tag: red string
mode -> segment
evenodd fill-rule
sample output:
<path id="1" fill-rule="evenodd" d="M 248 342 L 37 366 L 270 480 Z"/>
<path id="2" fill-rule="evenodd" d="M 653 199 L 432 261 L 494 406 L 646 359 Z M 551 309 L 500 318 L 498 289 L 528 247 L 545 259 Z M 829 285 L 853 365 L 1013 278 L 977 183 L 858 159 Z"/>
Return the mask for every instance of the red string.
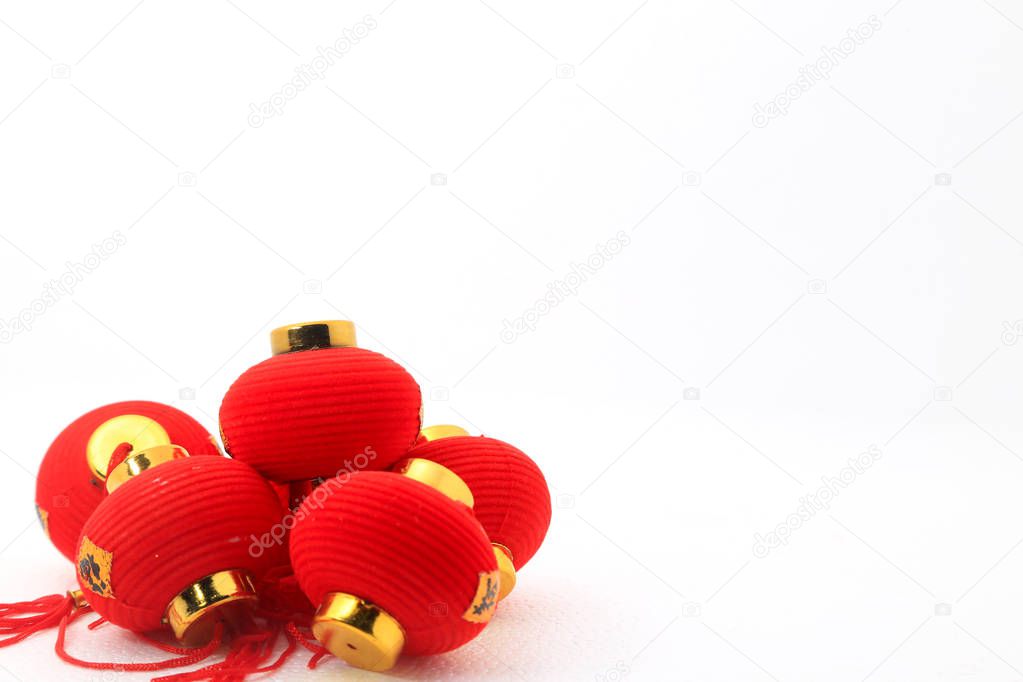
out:
<path id="1" fill-rule="evenodd" d="M 295 641 L 313 654 L 307 664 L 307 668 L 315 669 L 322 659 L 328 655 L 329 651 L 318 644 L 313 644 L 316 640 L 311 634 L 307 634 L 298 628 L 294 622 L 289 622 L 286 627 L 286 631 Z"/>
<path id="2" fill-rule="evenodd" d="M 307 663 L 307 667 L 310 669 L 315 669 L 319 664 L 329 653 L 326 649 L 322 649 L 322 650 L 313 655 Z"/>
<path id="3" fill-rule="evenodd" d="M 159 640 L 146 633 L 137 633 L 137 636 L 144 641 L 152 646 L 165 652 L 180 655 L 186 655 L 193 651 L 193 648 L 178 647 Z"/>
<path id="4" fill-rule="evenodd" d="M 85 661 L 74 657 L 67 653 L 65 649 L 66 630 L 69 623 L 75 619 L 81 611 L 76 611 L 61 618 L 55 649 L 57 656 L 66 662 L 84 668 L 99 670 L 115 670 L 121 672 L 152 671 L 185 666 L 194 664 L 206 659 L 219 649 L 223 635 L 223 625 L 217 624 L 213 638 L 210 643 L 200 648 L 189 650 L 188 654 L 177 658 L 160 661 L 143 663 L 113 663 Z"/>
<path id="5" fill-rule="evenodd" d="M 192 671 L 154 678 L 153 682 L 196 682 L 202 680 L 208 680 L 214 682 L 232 682 L 243 680 L 250 675 L 272 672 L 280 669 L 296 650 L 298 644 L 295 634 L 285 628 L 279 623 L 266 623 L 263 627 L 251 622 L 246 625 L 244 633 L 237 633 L 232 641 L 231 649 L 223 661 Z M 272 655 L 282 629 L 286 635 L 288 642 L 286 646 L 273 662 L 266 663 Z"/>
<path id="6" fill-rule="evenodd" d="M 50 595 L 31 601 L 6 604 L 0 604 L 0 635 L 13 635 L 0 641 L 0 647 L 6 647 L 21 641 L 38 631 L 55 626 L 70 614 L 85 611 L 88 607 L 84 607 L 76 612 L 74 598 L 69 594 L 62 595 Z"/>
<path id="7" fill-rule="evenodd" d="M 132 451 L 133 447 L 129 442 L 119 444 L 112 454 L 108 463 L 107 470 L 107 477 L 109 477 L 110 473 L 128 457 Z"/>
<path id="8" fill-rule="evenodd" d="M 311 634 L 307 634 L 303 631 L 299 629 L 297 625 L 293 622 L 289 622 L 286 626 L 286 631 L 302 646 L 313 653 L 317 653 L 323 648 L 317 644 L 311 644 L 310 641 L 315 641 Z"/>

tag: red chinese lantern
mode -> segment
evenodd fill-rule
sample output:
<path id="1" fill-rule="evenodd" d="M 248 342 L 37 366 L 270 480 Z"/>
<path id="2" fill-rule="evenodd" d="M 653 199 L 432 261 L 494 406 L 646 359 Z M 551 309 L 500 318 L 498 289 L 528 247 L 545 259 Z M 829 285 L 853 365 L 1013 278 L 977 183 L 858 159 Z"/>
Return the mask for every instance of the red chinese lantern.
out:
<path id="1" fill-rule="evenodd" d="M 421 395 L 417 383 L 400 365 L 377 353 L 355 347 L 355 329 L 350 321 L 325 321 L 298 324 L 275 329 L 271 334 L 272 357 L 245 371 L 228 390 L 220 409 L 220 428 L 225 447 L 233 458 L 246 462 L 272 481 L 284 483 L 332 477 L 344 471 L 353 471 L 352 461 L 361 457 L 366 469 L 388 469 L 413 445 L 421 425 Z"/>
<path id="2" fill-rule="evenodd" d="M 500 578 L 490 541 L 468 507 L 411 478 L 384 472 L 360 472 L 341 484 L 336 478 L 326 482 L 300 506 L 290 541 L 291 558 L 298 582 L 311 602 L 319 606 L 311 628 L 316 639 L 334 655 L 357 667 L 378 671 L 390 669 L 401 653 L 413 655 L 438 654 L 461 646 L 480 633 L 496 609 Z"/>
<path id="3" fill-rule="evenodd" d="M 530 458 L 518 449 L 500 440 L 484 437 L 473 437 L 457 426 L 441 425 L 423 429 L 415 447 L 407 454 L 413 463 L 417 458 L 436 463 L 451 471 L 467 485 L 472 494 L 474 513 L 493 543 L 501 573 L 501 599 L 508 595 L 515 584 L 517 572 L 532 558 L 543 542 L 551 520 L 550 493 L 542 472 Z"/>
<path id="4" fill-rule="evenodd" d="M 105 483 L 111 458 L 125 443 L 136 451 L 159 445 L 177 444 L 193 455 L 221 455 L 213 438 L 199 423 L 186 414 L 168 405 L 145 401 L 127 401 L 104 406 L 88 413 L 71 423 L 53 442 L 41 463 L 36 486 L 36 507 L 41 523 L 53 543 L 62 554 L 74 562 L 78 537 L 87 518 L 106 495 Z"/>
<path id="5" fill-rule="evenodd" d="M 207 642 L 219 621 L 241 618 L 256 604 L 256 587 L 268 572 L 287 563 L 286 547 L 272 543 L 253 552 L 254 540 L 282 521 L 283 508 L 267 483 L 246 464 L 224 458 L 203 457 L 173 460 L 136 475 L 103 500 L 83 527 L 77 553 L 79 585 L 88 604 L 109 622 L 135 632 L 152 632 L 168 626 L 181 643 L 191 646 Z"/>

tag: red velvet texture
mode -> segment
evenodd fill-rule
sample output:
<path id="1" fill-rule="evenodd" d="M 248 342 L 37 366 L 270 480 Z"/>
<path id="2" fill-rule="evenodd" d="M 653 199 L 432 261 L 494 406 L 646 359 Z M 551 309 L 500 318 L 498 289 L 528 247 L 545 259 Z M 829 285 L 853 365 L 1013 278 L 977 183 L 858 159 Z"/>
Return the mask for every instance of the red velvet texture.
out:
<path id="1" fill-rule="evenodd" d="M 185 448 L 192 456 L 221 454 L 208 432 L 190 416 L 168 405 L 145 401 L 127 401 L 112 404 L 93 410 L 73 422 L 53 441 L 41 463 L 36 486 L 36 505 L 48 518 L 49 537 L 58 550 L 72 561 L 76 561 L 77 540 L 87 518 L 106 495 L 105 484 L 94 477 L 86 459 L 85 448 L 94 430 L 109 419 L 126 414 L 135 414 L 151 418 L 163 426 L 173 443 Z"/>
<path id="2" fill-rule="evenodd" d="M 368 469 L 387 469 L 413 445 L 420 427 L 421 396 L 418 384 L 402 367 L 378 353 L 354 347 L 317 349 L 277 355 L 258 364 L 243 373 L 228 390 L 220 410 L 221 433 L 230 456 L 247 463 L 272 480 L 283 482 L 334 476 L 358 455 L 372 454 Z"/>
<path id="3" fill-rule="evenodd" d="M 429 459 L 450 469 L 465 482 L 473 493 L 475 515 L 493 542 L 506 546 L 512 553 L 514 565 L 517 571 L 532 558 L 544 540 L 551 520 L 551 502 L 549 489 L 541 471 L 525 453 L 502 441 L 485 437 L 455 436 L 421 444 L 409 451 L 408 456 Z"/>
<path id="4" fill-rule="evenodd" d="M 382 608 L 401 624 L 406 633 L 405 655 L 437 654 L 461 646 L 480 633 L 485 624 L 469 622 L 460 617 L 473 602 L 482 573 L 496 570 L 496 561 L 489 541 L 469 508 L 420 483 L 392 473 L 365 472 L 355 475 L 343 486 L 336 484 L 332 494 L 320 506 L 312 496 L 302 506 L 290 540 L 291 558 L 298 582 L 312 603 L 318 606 L 329 592 L 353 594 Z"/>
<path id="5" fill-rule="evenodd" d="M 85 538 L 110 554 L 109 584 L 113 594 L 107 598 L 92 590 L 79 565 L 78 581 L 88 603 L 100 615 L 116 625 L 139 632 L 159 630 L 168 604 L 178 593 L 207 575 L 230 569 L 248 570 L 258 582 L 270 571 L 287 563 L 286 546 L 273 543 L 261 553 L 249 553 L 252 542 L 281 521 L 284 512 L 274 491 L 249 465 L 228 459 L 204 457 L 175 460 L 146 471 L 129 480 L 100 503 L 83 528 L 81 544 Z"/>

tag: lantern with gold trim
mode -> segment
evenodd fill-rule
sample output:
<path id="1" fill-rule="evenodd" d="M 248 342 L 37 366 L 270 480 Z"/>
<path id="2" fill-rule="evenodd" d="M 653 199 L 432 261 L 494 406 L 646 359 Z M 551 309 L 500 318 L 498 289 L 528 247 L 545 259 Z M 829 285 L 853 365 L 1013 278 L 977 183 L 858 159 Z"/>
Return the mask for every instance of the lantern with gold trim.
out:
<path id="1" fill-rule="evenodd" d="M 253 542 L 281 521 L 283 510 L 275 493 L 255 471 L 243 463 L 224 458 L 178 458 L 134 475 L 101 502 L 84 526 L 78 546 L 78 581 L 86 602 L 109 622 L 136 632 L 150 632 L 167 628 L 187 647 L 207 643 L 217 622 L 245 619 L 257 601 L 256 587 L 267 573 L 287 563 L 286 547 L 272 543 L 253 552 Z"/>
<path id="2" fill-rule="evenodd" d="M 220 410 L 220 426 L 225 448 L 233 458 L 246 462 L 270 480 L 282 483 L 332 477 L 349 468 L 353 458 L 365 457 L 366 469 L 386 469 L 395 463 L 414 443 L 421 425 L 421 394 L 417 383 L 402 367 L 379 353 L 356 347 L 354 324 L 347 321 L 318 321 L 280 327 L 271 332 L 272 357 L 245 371 L 227 391 Z"/>
<path id="3" fill-rule="evenodd" d="M 467 485 L 472 494 L 474 513 L 492 542 L 501 572 L 501 599 L 505 598 L 515 586 L 517 572 L 532 558 L 543 542 L 551 520 L 550 492 L 540 469 L 526 454 L 505 442 L 487 437 L 472 437 L 462 428 L 450 425 L 438 425 L 424 428 L 415 447 L 407 453 L 409 460 L 399 466 L 407 468 L 423 461 L 435 463 L 452 472 Z"/>
<path id="4" fill-rule="evenodd" d="M 333 479 L 323 484 L 300 506 L 290 540 L 291 559 L 298 582 L 311 602 L 319 606 L 311 628 L 316 639 L 334 655 L 359 668 L 381 671 L 391 668 L 401 654 L 417 655 L 438 654 L 463 645 L 481 632 L 496 609 L 500 578 L 491 544 L 467 505 L 411 477 L 379 472 L 360 472 L 342 484 Z M 457 491 L 457 481 L 447 480 L 446 488 Z"/>
<path id="5" fill-rule="evenodd" d="M 193 418 L 171 406 L 149 401 L 127 401 L 111 404 L 91 411 L 68 425 L 51 444 L 41 463 L 36 484 L 36 509 L 45 531 L 57 549 L 69 559 L 75 561 L 76 543 L 86 519 L 107 494 L 105 484 L 112 457 L 120 449 L 122 459 L 126 449 L 136 452 L 155 446 L 176 444 L 192 455 L 221 455 L 220 450 L 210 434 Z"/>

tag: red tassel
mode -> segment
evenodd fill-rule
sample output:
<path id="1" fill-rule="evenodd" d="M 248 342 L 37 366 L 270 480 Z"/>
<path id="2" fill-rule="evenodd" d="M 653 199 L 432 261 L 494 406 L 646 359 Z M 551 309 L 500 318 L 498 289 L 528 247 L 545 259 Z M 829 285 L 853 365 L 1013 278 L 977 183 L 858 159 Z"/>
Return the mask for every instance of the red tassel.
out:
<path id="1" fill-rule="evenodd" d="M 50 595 L 31 601 L 6 604 L 0 604 L 0 635 L 12 635 L 0 640 L 0 647 L 10 646 L 23 640 L 38 631 L 53 627 L 76 611 L 74 598 L 67 592 L 63 595 Z M 88 610 L 87 606 L 78 611 Z"/>
<path id="2" fill-rule="evenodd" d="M 82 611 L 78 610 L 63 616 L 60 621 L 60 626 L 55 646 L 56 655 L 66 662 L 79 667 L 97 670 L 112 670 L 123 672 L 153 671 L 192 665 L 206 659 L 218 650 L 221 644 L 223 635 L 223 625 L 217 624 L 213 638 L 210 643 L 200 648 L 190 650 L 177 658 L 145 663 L 114 663 L 85 661 L 74 657 L 66 652 L 65 647 L 66 631 L 67 625 L 75 619 Z"/>
<path id="3" fill-rule="evenodd" d="M 234 682 L 243 680 L 250 675 L 261 674 L 275 671 L 282 667 L 296 649 L 297 643 L 293 634 L 278 623 L 268 624 L 261 628 L 250 622 L 247 633 L 237 633 L 232 640 L 230 651 L 223 661 L 198 670 L 155 678 L 152 682 L 197 682 L 203 680 L 214 682 Z M 270 658 L 283 628 L 288 641 L 287 646 L 273 662 L 263 665 Z"/>

